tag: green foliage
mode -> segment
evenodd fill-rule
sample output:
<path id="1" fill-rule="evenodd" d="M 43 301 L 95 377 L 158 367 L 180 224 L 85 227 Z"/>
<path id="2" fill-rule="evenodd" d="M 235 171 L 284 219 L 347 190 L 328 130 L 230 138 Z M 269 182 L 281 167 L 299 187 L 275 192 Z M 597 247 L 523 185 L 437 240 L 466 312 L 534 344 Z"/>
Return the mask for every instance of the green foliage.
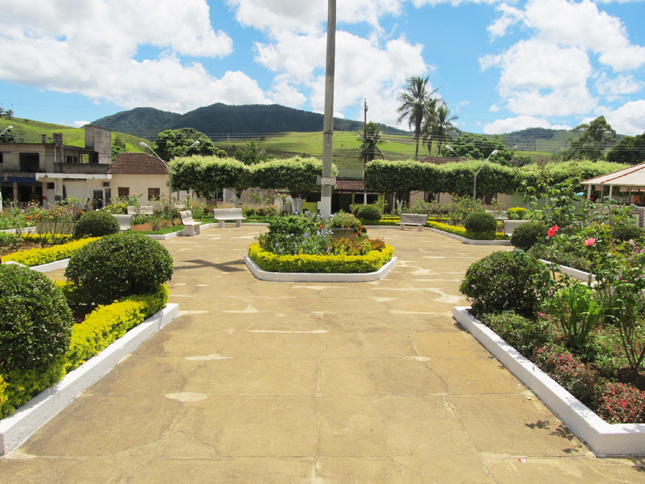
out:
<path id="1" fill-rule="evenodd" d="M 95 240 L 95 238 L 86 238 L 71 242 L 40 249 L 32 249 L 13 253 L 2 257 L 4 262 L 13 261 L 29 267 L 40 265 L 53 262 L 64 259 L 69 257 L 78 250 L 89 243 Z"/>
<path id="2" fill-rule="evenodd" d="M 586 365 L 568 351 L 553 344 L 547 344 L 541 347 L 536 348 L 533 354 L 532 359 L 539 367 L 576 398 L 586 405 L 593 403 L 594 395 L 595 376 L 591 371 L 587 369 Z"/>
<path id="3" fill-rule="evenodd" d="M 536 244 L 546 237 L 546 227 L 541 221 L 529 221 L 522 224 L 515 228 L 510 239 L 511 243 L 515 248 L 527 251 Z"/>
<path id="4" fill-rule="evenodd" d="M 601 319 L 601 308 L 595 300 L 591 289 L 587 286 L 574 279 L 565 278 L 564 282 L 560 281 L 556 291 L 543 301 L 543 307 L 552 315 L 563 334 L 566 346 L 573 349 L 583 348 L 592 329 Z"/>
<path id="5" fill-rule="evenodd" d="M 82 324 L 74 326 L 65 365 L 66 371 L 72 371 L 90 358 L 94 356 L 121 337 L 128 331 L 159 311 L 166 305 L 168 298 L 168 290 L 164 285 L 160 285 L 150 293 L 126 297 L 112 304 L 105 306 L 100 306 L 87 316 Z"/>
<path id="6" fill-rule="evenodd" d="M 523 207 L 512 207 L 507 210 L 507 218 L 513 220 L 522 220 L 526 217 L 527 213 L 527 209 Z"/>
<path id="7" fill-rule="evenodd" d="M 11 251 L 12 252 L 18 249 L 22 244 L 23 240 L 21 236 L 13 233 L 0 232 L 0 254 Z"/>
<path id="8" fill-rule="evenodd" d="M 507 311 L 495 314 L 483 314 L 481 320 L 498 335 L 525 357 L 530 358 L 535 348 L 548 343 L 551 337 L 548 331 L 549 323 L 541 318 L 534 320 L 526 318 L 517 314 L 512 311 Z"/>
<path id="9" fill-rule="evenodd" d="M 610 150 L 607 156 L 607 160 L 611 162 L 622 163 L 633 165 L 645 162 L 645 133 L 637 136 L 628 136 L 624 138 Z"/>
<path id="10" fill-rule="evenodd" d="M 368 220 L 380 220 L 382 216 L 382 211 L 379 206 L 375 205 L 361 205 L 358 210 L 356 216 L 361 219 Z"/>
<path id="11" fill-rule="evenodd" d="M 635 225 L 622 223 L 621 224 L 617 224 L 611 228 L 611 234 L 612 238 L 618 241 L 625 242 L 632 240 L 637 241 L 645 237 L 645 229 Z"/>
<path id="12" fill-rule="evenodd" d="M 350 213 L 344 213 L 342 211 L 332 215 L 327 222 L 327 227 L 332 228 L 351 228 L 358 235 L 362 235 L 366 232 L 365 228 L 357 217 Z"/>
<path id="13" fill-rule="evenodd" d="M 236 149 L 234 157 L 246 165 L 253 165 L 259 163 L 268 161 L 268 159 L 265 151 L 261 148 L 259 143 L 253 142 L 246 142 L 242 147 Z"/>
<path id="14" fill-rule="evenodd" d="M 259 244 L 253 244 L 249 249 L 249 256 L 262 270 L 273 272 L 296 272 L 319 273 L 365 273 L 378 271 L 384 264 L 390 261 L 393 255 L 394 247 L 387 245 L 383 250 L 371 250 L 367 256 L 349 256 L 309 255 L 305 254 L 297 255 L 279 255 L 262 250 Z"/>
<path id="15" fill-rule="evenodd" d="M 595 387 L 595 405 L 596 413 L 604 420 L 609 423 L 645 423 L 645 392 L 621 383 L 607 382 L 603 382 Z"/>
<path id="16" fill-rule="evenodd" d="M 513 152 L 508 150 L 503 140 L 496 136 L 492 138 L 483 135 L 466 133 L 460 136 L 455 140 L 451 142 L 451 146 L 454 151 L 444 148 L 442 155 L 449 157 L 456 157 L 477 160 L 485 160 L 490 156 L 490 162 L 502 165 L 510 166 L 513 156 Z M 498 151 L 495 155 L 491 156 L 494 150 Z"/>
<path id="17" fill-rule="evenodd" d="M 588 124 L 584 123 L 576 127 L 572 132 L 578 137 L 569 139 L 571 148 L 566 156 L 567 159 L 578 158 L 596 161 L 602 157 L 603 151 L 607 145 L 615 142 L 616 136 L 616 131 L 607 122 L 604 116 L 600 116 L 592 121 Z"/>
<path id="18" fill-rule="evenodd" d="M 497 230 L 497 221 L 493 215 L 483 212 L 475 212 L 467 216 L 464 223 L 466 230 L 470 232 L 491 233 L 495 233 Z"/>
<path id="19" fill-rule="evenodd" d="M 514 193 L 517 188 L 517 180 L 515 172 L 512 168 L 492 163 L 487 163 L 482 167 L 482 161 L 464 161 L 456 163 L 446 163 L 437 167 L 440 183 L 439 188 L 433 192 L 445 192 L 461 196 L 468 196 L 472 197 L 475 173 L 481 168 L 477 180 L 477 190 L 479 194 L 504 193 Z"/>
<path id="20" fill-rule="evenodd" d="M 27 369 L 44 370 L 57 358 L 63 355 L 68 348 L 73 321 L 71 312 L 62 292 L 45 275 L 19 266 L 2 264 L 0 268 L 0 369 L 2 373 L 16 369 Z"/>
<path id="21" fill-rule="evenodd" d="M 78 221 L 75 228 L 75 238 L 92 237 L 99 237 L 116 233 L 118 233 L 120 229 L 117 221 L 109 212 L 101 210 L 88 212 L 83 215 Z"/>
<path id="22" fill-rule="evenodd" d="M 287 189 L 293 198 L 305 198 L 312 192 L 318 191 L 319 187 L 316 183 L 317 178 L 322 172 L 322 161 L 314 158 L 304 158 L 296 157 L 290 159 L 276 160 L 258 164 L 251 167 L 251 176 L 253 185 L 263 189 Z M 337 168 L 333 165 L 332 169 L 333 175 L 336 176 L 338 172 Z"/>
<path id="23" fill-rule="evenodd" d="M 550 284 L 550 275 L 544 264 L 528 255 L 523 251 L 517 250 L 510 252 L 495 252 L 475 263 L 469 267 L 459 289 L 472 303 L 472 310 L 475 315 L 500 312 L 512 310 L 523 316 L 531 318 L 536 315 L 545 290 Z"/>
<path id="24" fill-rule="evenodd" d="M 158 242 L 143 235 L 132 232 L 109 235 L 83 247 L 72 256 L 65 271 L 65 277 L 75 286 L 73 302 L 79 304 L 109 304 L 118 299 L 132 295 L 141 294 L 157 290 L 158 286 L 171 279 L 173 271 L 173 260 L 167 249 Z"/>
<path id="25" fill-rule="evenodd" d="M 377 155 L 384 156 L 378 146 L 378 145 L 383 143 L 382 136 L 382 132 L 375 123 L 369 122 L 359 133 L 358 137 L 359 137 L 362 143 L 359 150 L 359 157 L 366 162 L 372 161 Z"/>
<path id="26" fill-rule="evenodd" d="M 507 236 L 502 233 L 494 233 L 468 232 L 466 228 L 433 221 L 427 221 L 426 225 L 431 228 L 456 235 L 467 239 L 476 240 L 507 240 Z"/>
<path id="27" fill-rule="evenodd" d="M 183 157 L 192 155 L 211 156 L 217 156 L 218 150 L 209 137 L 193 128 L 183 128 L 179 129 L 170 129 L 162 131 L 158 134 L 155 142 L 157 154 L 164 160 L 169 161 L 176 157 Z M 198 145 L 193 144 L 198 141 Z"/>
<path id="28" fill-rule="evenodd" d="M 192 156 L 173 159 L 170 165 L 173 175 L 173 188 L 180 190 L 195 190 L 198 194 L 209 197 L 217 190 L 225 188 L 232 188 L 236 190 L 240 187 L 247 188 L 249 184 L 249 169 L 242 162 L 232 159 L 221 159 L 214 156 L 207 157 L 201 156 Z"/>
<path id="29" fill-rule="evenodd" d="M 435 165 L 413 161 L 390 161 L 376 160 L 367 164 L 364 178 L 366 187 L 370 190 L 381 192 L 392 192 L 397 194 L 397 198 L 402 198 L 403 193 L 413 190 L 425 191 L 435 193 L 441 191 L 442 185 L 442 179 L 438 169 Z"/>
<path id="30" fill-rule="evenodd" d="M 305 215 L 274 216 L 269 223 L 268 232 L 260 234 L 257 239 L 262 249 L 280 255 L 313 254 L 327 254 L 331 236 L 331 232 L 325 228 L 322 220 L 315 213 Z"/>
<path id="31" fill-rule="evenodd" d="M 409 78 L 407 85 L 403 91 L 399 93 L 398 98 L 400 105 L 397 111 L 399 115 L 398 122 L 407 121 L 409 126 L 413 129 L 414 137 L 416 142 L 415 159 L 418 159 L 419 143 L 421 138 L 423 122 L 430 106 L 438 101 L 431 96 L 437 91 L 428 92 L 427 85 L 429 77 L 423 78 L 418 76 Z"/>

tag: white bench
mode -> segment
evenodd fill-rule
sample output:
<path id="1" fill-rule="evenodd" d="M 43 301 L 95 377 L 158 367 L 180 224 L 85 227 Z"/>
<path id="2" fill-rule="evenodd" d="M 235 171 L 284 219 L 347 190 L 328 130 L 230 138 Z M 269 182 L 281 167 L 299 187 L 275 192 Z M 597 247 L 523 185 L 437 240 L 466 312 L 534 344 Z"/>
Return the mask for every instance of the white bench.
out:
<path id="1" fill-rule="evenodd" d="M 138 206 L 140 207 L 132 206 L 127 206 L 127 214 L 130 215 L 135 215 L 139 214 L 148 215 L 153 215 L 154 211 L 152 206 Z"/>
<path id="2" fill-rule="evenodd" d="M 117 221 L 119 223 L 120 231 L 125 231 L 131 229 L 131 227 L 132 215 L 118 214 L 112 214 L 112 215 Z"/>
<path id="3" fill-rule="evenodd" d="M 427 222 L 427 214 L 418 214 L 402 213 L 401 218 L 400 224 L 401 230 L 405 230 L 405 226 L 408 225 L 417 226 L 419 231 L 422 231 L 423 227 Z"/>
<path id="4" fill-rule="evenodd" d="M 214 209 L 214 218 L 219 221 L 219 228 L 224 228 L 224 221 L 236 221 L 236 227 L 241 227 L 241 221 L 245 219 L 242 212 L 242 208 L 227 208 L 225 209 Z"/>
<path id="5" fill-rule="evenodd" d="M 194 236 L 197 234 L 201 234 L 201 222 L 197 222 L 193 220 L 191 211 L 180 211 L 180 216 L 184 227 L 183 236 Z"/>

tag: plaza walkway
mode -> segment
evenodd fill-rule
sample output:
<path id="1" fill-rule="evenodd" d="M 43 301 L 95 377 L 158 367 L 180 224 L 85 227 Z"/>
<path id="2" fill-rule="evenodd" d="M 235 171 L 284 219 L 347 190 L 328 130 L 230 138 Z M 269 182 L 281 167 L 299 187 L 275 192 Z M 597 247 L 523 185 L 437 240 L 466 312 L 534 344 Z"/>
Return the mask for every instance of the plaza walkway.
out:
<path id="1" fill-rule="evenodd" d="M 255 280 L 241 260 L 260 227 L 205 229 L 200 236 L 164 241 L 175 259 L 175 273 L 171 285 L 171 301 L 179 304 L 181 316 L 142 346 L 15 451 L 0 460 L 1 484 L 50 483 L 274 483 L 278 484 L 421 483 L 574 483 L 645 482 L 645 467 L 640 459 L 597 459 L 560 421 L 451 318 L 452 306 L 466 303 L 457 290 L 467 266 L 501 247 L 470 246 L 427 231 L 374 230 L 370 232 L 395 246 L 399 264 L 384 281 L 369 283 L 272 283 Z"/>

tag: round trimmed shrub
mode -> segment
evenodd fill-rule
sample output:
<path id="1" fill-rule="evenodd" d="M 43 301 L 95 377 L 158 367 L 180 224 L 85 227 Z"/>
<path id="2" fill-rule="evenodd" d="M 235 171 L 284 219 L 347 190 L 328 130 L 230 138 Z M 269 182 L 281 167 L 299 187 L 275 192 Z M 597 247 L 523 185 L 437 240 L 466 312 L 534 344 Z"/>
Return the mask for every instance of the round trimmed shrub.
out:
<path id="1" fill-rule="evenodd" d="M 518 314 L 530 318 L 536 316 L 542 297 L 550 283 L 550 273 L 544 264 L 520 250 L 515 251 L 495 252 L 475 263 L 469 267 L 459 289 L 472 302 L 472 312 L 477 316 L 487 313 L 499 313 L 505 311 L 514 311 Z"/>
<path id="2" fill-rule="evenodd" d="M 0 265 L 0 371 L 8 373 L 13 370 L 27 370 L 31 369 L 43 371 L 66 352 L 69 346 L 73 317 L 62 291 L 45 275 L 17 265 Z"/>
<path id="3" fill-rule="evenodd" d="M 361 219 L 368 220 L 380 220 L 382 216 L 382 213 L 379 207 L 375 205 L 361 205 L 357 212 L 356 216 Z"/>
<path id="4" fill-rule="evenodd" d="M 118 233 L 120 230 L 119 222 L 109 213 L 103 210 L 87 212 L 77 222 L 74 234 L 75 238 L 92 237 L 101 237 L 107 235 Z"/>
<path id="5" fill-rule="evenodd" d="M 522 220 L 526 217 L 527 209 L 522 207 L 512 207 L 507 210 L 507 218 L 511 220 Z"/>
<path id="6" fill-rule="evenodd" d="M 495 232 L 497 231 L 497 221 L 493 215 L 483 212 L 476 212 L 467 216 L 464 226 L 468 232 L 478 232 L 482 233 Z"/>
<path id="7" fill-rule="evenodd" d="M 543 223 L 536 221 L 529 221 L 516 227 L 511 236 L 510 242 L 515 247 L 522 250 L 528 250 L 546 235 L 546 227 Z"/>
<path id="8" fill-rule="evenodd" d="M 645 229 L 635 225 L 620 224 L 612 227 L 611 233 L 613 238 L 620 241 L 638 240 L 645 237 Z"/>
<path id="9" fill-rule="evenodd" d="M 110 235 L 86 245 L 73 254 L 65 271 L 65 277 L 74 284 L 74 302 L 88 304 L 109 304 L 116 300 L 135 294 L 142 294 L 154 291 L 160 285 L 171 279 L 174 270 L 172 258 L 167 249 L 158 242 L 134 231 Z"/>

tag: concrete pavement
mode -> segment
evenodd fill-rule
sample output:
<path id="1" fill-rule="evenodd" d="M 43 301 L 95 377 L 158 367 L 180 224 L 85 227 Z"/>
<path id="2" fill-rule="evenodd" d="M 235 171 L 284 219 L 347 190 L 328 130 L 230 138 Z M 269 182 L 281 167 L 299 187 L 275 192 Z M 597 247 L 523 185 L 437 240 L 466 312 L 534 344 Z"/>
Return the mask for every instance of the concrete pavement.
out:
<path id="1" fill-rule="evenodd" d="M 171 301 L 180 305 L 180 317 L 143 345 L 24 444 L 0 460 L 0 483 L 13 483 L 383 483 L 444 483 L 645 482 L 645 467 L 643 459 L 597 459 L 560 421 L 468 334 L 459 329 L 451 316 L 452 306 L 467 304 L 457 288 L 469 264 L 502 247 L 470 246 L 428 231 L 371 230 L 371 234 L 393 244 L 400 262 L 385 280 L 369 283 L 275 283 L 255 280 L 241 260 L 261 227 L 205 229 L 199 237 L 181 237 L 162 242 L 175 258 L 175 273 L 171 285 Z"/>

